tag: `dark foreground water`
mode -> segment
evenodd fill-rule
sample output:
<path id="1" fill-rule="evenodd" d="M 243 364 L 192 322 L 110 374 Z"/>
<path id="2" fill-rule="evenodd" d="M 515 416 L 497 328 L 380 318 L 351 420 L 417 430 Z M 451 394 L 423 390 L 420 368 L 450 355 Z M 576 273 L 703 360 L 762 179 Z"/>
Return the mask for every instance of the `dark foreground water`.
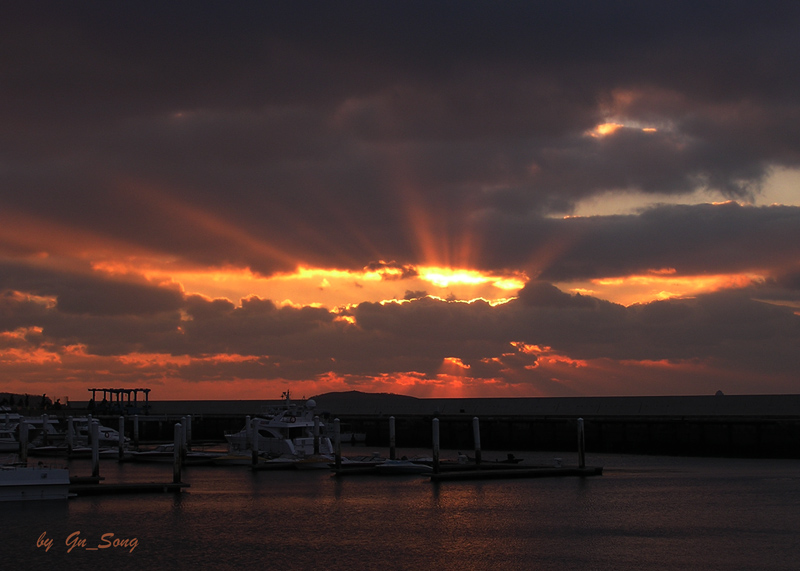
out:
<path id="1" fill-rule="evenodd" d="M 184 480 L 192 485 L 185 493 L 74 498 L 66 502 L 17 502 L 0 504 L 3 524 L 0 539 L 1 569 L 263 569 L 460 569 L 705 569 L 800 569 L 800 461 L 708 459 L 589 455 L 588 464 L 605 466 L 605 475 L 586 479 L 568 478 L 443 483 L 434 485 L 424 476 L 332 478 L 329 472 L 252 472 L 246 468 L 191 467 L 184 469 Z M 172 481 L 171 466 L 149 466 L 102 461 L 101 473 L 108 481 Z M 85 461 L 70 464 L 73 475 L 88 475 L 91 469 Z M 538 463 L 549 463 L 555 454 L 517 454 Z M 564 464 L 575 463 L 574 454 L 564 454 Z"/>

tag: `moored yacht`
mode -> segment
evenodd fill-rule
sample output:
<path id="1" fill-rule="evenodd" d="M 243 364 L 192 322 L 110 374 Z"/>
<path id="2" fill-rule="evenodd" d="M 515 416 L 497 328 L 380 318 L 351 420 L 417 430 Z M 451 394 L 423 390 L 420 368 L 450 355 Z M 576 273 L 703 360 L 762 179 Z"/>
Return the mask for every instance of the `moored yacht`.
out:
<path id="1" fill-rule="evenodd" d="M 253 430 L 257 431 L 258 449 L 259 453 L 271 457 L 283 457 L 304 458 L 316 455 L 333 455 L 333 447 L 330 439 L 325 433 L 325 425 L 315 420 L 314 409 L 317 403 L 311 398 L 303 406 L 292 403 L 287 390 L 284 406 L 273 414 L 256 417 L 251 420 L 252 427 L 246 426 L 236 433 L 225 435 L 231 454 L 242 453 L 253 448 Z M 318 422 L 319 435 L 315 437 L 315 426 Z M 319 438 L 318 449 L 315 451 L 315 438 Z"/>
<path id="2" fill-rule="evenodd" d="M 75 445 L 89 446 L 91 442 L 90 433 L 90 425 L 89 418 L 85 417 L 78 417 L 73 420 L 75 433 Z M 120 440 L 120 435 L 118 431 L 112 428 L 101 425 L 99 425 L 98 444 L 101 447 L 107 447 L 118 448 Z M 123 444 L 126 445 L 130 442 L 129 438 L 124 436 Z"/>

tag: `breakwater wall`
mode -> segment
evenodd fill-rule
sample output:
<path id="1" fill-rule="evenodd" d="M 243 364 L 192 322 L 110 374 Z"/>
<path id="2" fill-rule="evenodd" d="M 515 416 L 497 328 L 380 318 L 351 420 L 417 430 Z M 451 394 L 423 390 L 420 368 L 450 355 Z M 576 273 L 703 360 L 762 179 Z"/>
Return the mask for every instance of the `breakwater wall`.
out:
<path id="1" fill-rule="evenodd" d="M 772 458 L 800 458 L 800 418 L 748 418 L 615 417 L 599 418 L 584 418 L 586 450 L 590 452 L 661 455 Z M 577 448 L 577 417 L 530 418 L 522 417 L 479 417 L 482 449 L 500 451 L 569 451 Z M 439 416 L 441 448 L 468 451 L 474 447 L 471 418 Z M 431 417 L 396 417 L 395 421 L 397 447 L 429 447 L 431 443 Z M 367 434 L 366 446 L 382 446 L 389 441 L 388 419 L 352 416 L 343 418 L 352 431 Z"/>
<path id="2" fill-rule="evenodd" d="M 366 446 L 387 447 L 389 442 L 389 416 L 395 417 L 397 447 L 426 448 L 431 446 L 431 420 L 439 418 L 441 448 L 468 451 L 474 448 L 472 418 L 479 417 L 482 449 L 497 451 L 569 451 L 577 447 L 577 418 L 584 419 L 587 452 L 693 456 L 713 456 L 767 458 L 800 458 L 800 395 L 763 395 L 643 397 L 514 398 L 510 399 L 419 399 L 394 395 L 351 392 L 314 396 L 319 417 L 329 422 L 338 417 L 347 431 L 366 434 Z M 153 413 L 140 422 L 140 439 L 170 441 L 174 424 L 187 414 L 192 414 L 192 435 L 195 440 L 222 441 L 224 433 L 237 431 L 243 426 L 247 415 L 254 416 L 269 407 L 279 405 L 280 401 L 175 401 L 153 403 Z M 118 417 L 99 417 L 106 426 L 118 427 Z"/>
<path id="3" fill-rule="evenodd" d="M 800 458 L 800 418 L 688 418 L 611 417 L 584 419 L 586 448 L 589 452 L 662 455 L 770 458 Z M 576 448 L 577 418 L 480 417 L 481 447 L 487 451 L 568 451 Z M 192 417 L 192 436 L 195 441 L 223 442 L 225 432 L 235 432 L 244 425 L 245 415 L 203 415 Z M 397 416 L 395 420 L 397 446 L 401 448 L 427 448 L 432 445 L 431 416 Z M 441 447 L 445 449 L 468 451 L 474 448 L 472 418 L 439 415 Z M 386 416 L 343 415 L 339 418 L 349 431 L 366 434 L 365 446 L 386 447 L 389 442 L 389 420 Z M 175 423 L 181 421 L 180 417 L 140 418 L 139 437 L 142 442 L 169 441 Z M 116 417 L 99 418 L 105 426 L 119 426 Z M 132 419 L 128 418 L 125 434 L 132 436 Z"/>

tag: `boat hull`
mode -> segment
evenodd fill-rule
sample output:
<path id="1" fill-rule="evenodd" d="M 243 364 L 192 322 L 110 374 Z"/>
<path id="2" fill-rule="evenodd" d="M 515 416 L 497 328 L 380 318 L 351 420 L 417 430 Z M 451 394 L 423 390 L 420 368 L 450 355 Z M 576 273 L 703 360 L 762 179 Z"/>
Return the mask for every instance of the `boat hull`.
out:
<path id="1" fill-rule="evenodd" d="M 65 469 L 16 467 L 3 467 L 0 471 L 0 501 L 58 500 L 66 500 L 69 496 L 69 471 Z"/>

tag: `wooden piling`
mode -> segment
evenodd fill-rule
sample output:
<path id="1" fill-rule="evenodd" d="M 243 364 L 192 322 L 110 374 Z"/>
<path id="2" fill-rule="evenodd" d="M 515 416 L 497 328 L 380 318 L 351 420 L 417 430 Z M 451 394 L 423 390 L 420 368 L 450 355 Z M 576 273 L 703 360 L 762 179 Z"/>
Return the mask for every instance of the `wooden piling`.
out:
<path id="1" fill-rule="evenodd" d="M 258 422 L 251 422 L 251 429 L 252 432 L 251 437 L 251 463 L 254 468 L 258 465 L 260 443 L 259 440 Z"/>
<path id="2" fill-rule="evenodd" d="M 176 423 L 174 427 L 174 438 L 173 471 L 173 483 L 181 483 L 182 452 L 183 429 L 180 423 Z"/>
<path id="3" fill-rule="evenodd" d="M 188 449 L 187 430 L 188 421 L 186 416 L 181 417 L 181 428 L 182 426 L 181 435 L 182 440 L 181 445 L 181 452 L 184 457 L 186 454 Z"/>
<path id="4" fill-rule="evenodd" d="M 246 436 L 245 441 L 245 449 L 250 448 L 252 449 L 252 425 L 251 418 L 248 414 L 245 418 L 245 432 Z"/>
<path id="5" fill-rule="evenodd" d="M 580 469 L 585 468 L 585 437 L 584 422 L 583 418 L 578 418 L 578 460 L 578 465 Z"/>
<path id="6" fill-rule="evenodd" d="M 481 447 L 480 435 L 479 418 L 474 416 L 473 421 L 473 428 L 475 451 L 475 458 L 476 466 L 480 466 L 482 458 Z"/>
<path id="7" fill-rule="evenodd" d="M 336 418 L 334 420 L 334 436 L 335 458 L 335 467 L 337 471 L 341 469 L 342 464 L 341 443 L 341 434 L 340 419 Z"/>
<path id="8" fill-rule="evenodd" d="M 118 453 L 118 462 L 122 463 L 124 460 L 124 443 L 125 435 L 124 437 L 125 424 L 125 420 L 124 416 L 119 416 L 119 430 Z"/>
<path id="9" fill-rule="evenodd" d="M 18 423 L 19 431 L 19 456 L 21 464 L 26 464 L 28 456 L 28 425 L 24 418 L 20 418 L 19 425 Z"/>
<path id="10" fill-rule="evenodd" d="M 186 433 L 186 450 L 191 452 L 192 446 L 192 416 L 187 414 L 186 419 L 185 431 Z"/>
<path id="11" fill-rule="evenodd" d="M 71 455 L 73 450 L 75 439 L 74 418 L 71 416 L 68 417 L 66 439 L 68 455 L 72 456 Z"/>
<path id="12" fill-rule="evenodd" d="M 89 431 L 91 435 L 92 471 L 92 477 L 99 477 L 99 421 L 94 418 L 91 422 Z"/>
<path id="13" fill-rule="evenodd" d="M 440 464 L 439 460 L 440 452 L 440 444 L 439 423 L 439 419 L 434 418 L 432 422 L 433 455 L 433 473 L 438 474 L 440 470 Z"/>
<path id="14" fill-rule="evenodd" d="M 138 450 L 139 442 L 139 418 L 138 414 L 134 415 L 133 436 L 133 441 L 134 445 Z"/>
<path id="15" fill-rule="evenodd" d="M 395 417 L 390 415 L 389 422 L 389 431 L 390 437 L 389 448 L 390 446 L 389 456 L 391 460 L 396 460 L 396 442 L 395 421 Z"/>
<path id="16" fill-rule="evenodd" d="M 319 455 L 320 447 L 320 421 L 319 416 L 315 415 L 314 417 L 313 440 L 313 451 L 314 455 Z"/>

